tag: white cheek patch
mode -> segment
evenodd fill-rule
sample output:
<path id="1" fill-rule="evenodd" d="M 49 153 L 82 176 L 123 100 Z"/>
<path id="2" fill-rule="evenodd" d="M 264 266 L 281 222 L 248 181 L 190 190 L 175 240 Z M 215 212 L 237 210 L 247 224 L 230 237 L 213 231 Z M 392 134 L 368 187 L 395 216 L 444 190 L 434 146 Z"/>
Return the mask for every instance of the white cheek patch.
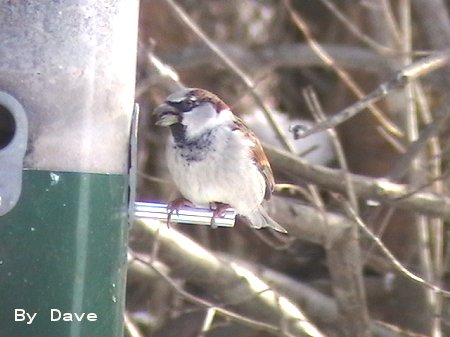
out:
<path id="1" fill-rule="evenodd" d="M 182 123 L 186 126 L 186 133 L 188 138 L 193 138 L 211 129 L 220 124 L 220 121 L 217 113 L 213 106 L 209 103 L 204 103 L 188 112 L 183 113 L 183 119 Z"/>

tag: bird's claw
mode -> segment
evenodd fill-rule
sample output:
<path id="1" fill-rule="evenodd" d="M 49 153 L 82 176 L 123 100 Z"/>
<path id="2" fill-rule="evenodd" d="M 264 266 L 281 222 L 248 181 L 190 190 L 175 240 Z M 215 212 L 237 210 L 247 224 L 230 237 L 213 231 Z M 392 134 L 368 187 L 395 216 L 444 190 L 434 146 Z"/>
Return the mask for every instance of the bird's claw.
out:
<path id="1" fill-rule="evenodd" d="M 166 223 L 169 228 L 170 221 L 173 213 L 175 212 L 178 217 L 179 215 L 179 209 L 183 207 L 195 207 L 192 202 L 187 199 L 183 198 L 177 198 L 169 203 L 167 207 L 168 214 Z"/>
<path id="2" fill-rule="evenodd" d="M 217 217 L 221 217 L 221 218 L 225 216 L 225 213 L 228 208 L 230 208 L 230 205 L 224 203 L 218 202 L 211 202 L 209 205 L 211 210 L 213 211 L 213 216 L 212 216 L 210 224 L 213 229 L 217 228 L 217 224 L 216 226 L 215 220 Z"/>

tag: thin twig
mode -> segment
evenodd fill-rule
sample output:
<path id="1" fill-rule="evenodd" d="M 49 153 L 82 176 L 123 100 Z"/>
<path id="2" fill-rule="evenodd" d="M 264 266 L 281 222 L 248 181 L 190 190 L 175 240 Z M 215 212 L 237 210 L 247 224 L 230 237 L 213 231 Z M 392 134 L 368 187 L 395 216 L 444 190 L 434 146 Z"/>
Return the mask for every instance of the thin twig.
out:
<path id="1" fill-rule="evenodd" d="M 379 227 L 378 225 L 376 236 L 381 239 L 394 213 L 394 208 L 390 207 L 388 207 L 385 214 L 383 216 L 379 222 Z M 375 218 L 376 219 L 382 214 L 383 208 L 379 208 L 370 214 L 370 215 L 367 222 L 370 227 L 370 224 L 375 222 Z M 363 259 L 364 263 L 371 257 L 372 251 L 375 246 L 375 245 L 374 241 L 367 250 L 365 255 Z"/>
<path id="2" fill-rule="evenodd" d="M 415 62 L 399 71 L 393 79 L 383 83 L 370 93 L 350 106 L 340 111 L 324 122 L 316 125 L 311 128 L 307 129 L 302 125 L 294 126 L 291 128 L 295 138 L 303 138 L 315 133 L 323 131 L 329 128 L 335 127 L 340 124 L 353 117 L 371 104 L 378 101 L 389 94 L 392 90 L 403 87 L 411 80 L 414 80 L 446 65 L 450 62 L 450 48 L 437 52 L 430 56 Z"/>
<path id="3" fill-rule="evenodd" d="M 421 334 L 401 328 L 385 322 L 380 321 L 376 321 L 376 323 L 383 327 L 392 331 L 404 337 L 428 337 L 427 335 Z"/>
<path id="4" fill-rule="evenodd" d="M 140 171 L 137 171 L 137 175 L 152 183 L 156 183 L 164 185 L 169 185 L 173 186 L 173 183 L 166 179 L 165 179 L 150 175 Z"/>
<path id="5" fill-rule="evenodd" d="M 394 180 L 398 180 L 403 177 L 410 164 L 419 153 L 424 150 L 427 144 L 437 138 L 438 133 L 446 126 L 450 117 L 450 111 L 446 104 L 436 111 L 434 120 L 427 119 L 426 124 L 422 129 L 418 139 L 408 145 L 407 149 L 404 149 L 404 153 L 396 161 L 387 175 L 390 178 Z M 436 148 L 434 151 L 435 155 L 430 158 L 432 166 L 440 166 L 439 163 L 441 159 L 440 150 Z M 436 176 L 440 176 L 441 172 L 434 168 Z M 422 99 L 418 97 L 419 105 L 423 106 Z M 431 145 L 434 147 L 438 145 Z"/>
<path id="6" fill-rule="evenodd" d="M 205 337 L 207 332 L 211 329 L 212 323 L 213 323 L 216 312 L 216 308 L 215 307 L 211 307 L 206 310 L 205 316 L 200 333 L 199 333 L 198 337 Z"/>
<path id="7" fill-rule="evenodd" d="M 405 148 L 405 147 L 399 139 L 390 134 L 383 128 L 379 126 L 377 126 L 377 130 L 382 137 L 387 141 L 387 143 L 391 145 L 393 149 L 400 153 L 404 153 L 406 151 Z"/>
<path id="8" fill-rule="evenodd" d="M 289 0 L 282 0 L 287 9 L 293 21 L 296 25 L 303 33 L 309 45 L 317 54 L 338 76 L 351 91 L 355 94 L 358 99 L 363 99 L 365 95 L 363 91 L 347 72 L 339 66 L 336 63 L 314 38 L 311 33 L 308 26 L 300 14 L 293 9 Z M 390 120 L 385 116 L 383 112 L 373 105 L 373 102 L 369 102 L 366 106 L 379 122 L 390 132 L 398 136 L 402 136 L 403 132 Z"/>
<path id="9" fill-rule="evenodd" d="M 450 298 L 450 291 L 445 290 L 429 282 L 418 276 L 406 268 L 402 264 L 389 250 L 382 242 L 364 223 L 361 219 L 352 208 L 351 205 L 340 196 L 333 193 L 333 197 L 337 200 L 339 200 L 348 214 L 359 226 L 376 244 L 380 248 L 383 253 L 390 261 L 397 270 L 402 274 L 415 282 L 424 286 L 446 297 Z"/>
<path id="10" fill-rule="evenodd" d="M 442 175 L 432 178 L 427 181 L 423 182 L 421 185 L 412 187 L 409 191 L 399 198 L 399 199 L 408 198 L 417 193 L 425 190 L 429 190 L 432 185 L 436 182 L 441 181 L 449 176 L 450 172 L 449 170 L 448 170 L 442 173 Z"/>
<path id="11" fill-rule="evenodd" d="M 347 196 L 354 209 L 358 210 L 358 203 L 354 188 L 349 178 L 347 173 L 350 172 L 345 155 L 343 147 L 335 130 L 332 128 L 327 130 L 330 136 L 337 158 L 340 168 L 344 172 L 344 176 L 347 187 Z M 317 96 L 312 88 L 309 87 L 304 90 L 305 99 L 310 110 L 317 123 L 325 121 L 326 117 L 323 111 Z"/>
<path id="12" fill-rule="evenodd" d="M 175 84 L 178 89 L 180 89 L 184 87 L 184 86 L 179 77 L 178 73 L 174 70 L 168 65 L 162 62 L 157 56 L 152 53 L 151 52 L 148 56 L 149 63 L 156 68 L 159 74 L 163 77 L 171 80 L 171 83 Z"/>
<path id="13" fill-rule="evenodd" d="M 363 32 L 345 15 L 334 3 L 329 0 L 320 0 L 321 3 L 330 10 L 341 23 L 357 38 L 368 46 L 376 51 L 381 54 L 392 54 L 393 50 L 379 43 Z"/>
<path id="14" fill-rule="evenodd" d="M 144 337 L 144 336 L 140 331 L 138 327 L 134 322 L 127 311 L 125 311 L 124 314 L 124 323 L 125 329 L 127 333 L 130 337 Z"/>
<path id="15" fill-rule="evenodd" d="M 386 24 L 386 28 L 387 28 L 390 35 L 393 39 L 395 44 L 399 45 L 401 40 L 401 36 L 399 28 L 396 22 L 396 20 L 389 0 L 380 0 L 379 2 L 381 5 L 383 15 L 385 19 L 384 21 Z"/>

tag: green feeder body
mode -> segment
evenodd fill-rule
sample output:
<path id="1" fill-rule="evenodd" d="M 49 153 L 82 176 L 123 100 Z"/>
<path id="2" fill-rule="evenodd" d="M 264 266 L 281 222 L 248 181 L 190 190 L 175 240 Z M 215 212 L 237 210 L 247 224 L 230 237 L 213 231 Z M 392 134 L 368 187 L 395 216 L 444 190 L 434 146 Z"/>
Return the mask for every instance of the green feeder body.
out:
<path id="1" fill-rule="evenodd" d="M 3 2 L 0 6 L 0 140 L 0 336 L 17 337 L 80 336 L 123 337 L 123 317 L 125 289 L 129 196 L 128 152 L 130 140 L 130 126 L 133 113 L 138 6 L 138 0 L 85 0 L 51 1 L 29 0 Z"/>

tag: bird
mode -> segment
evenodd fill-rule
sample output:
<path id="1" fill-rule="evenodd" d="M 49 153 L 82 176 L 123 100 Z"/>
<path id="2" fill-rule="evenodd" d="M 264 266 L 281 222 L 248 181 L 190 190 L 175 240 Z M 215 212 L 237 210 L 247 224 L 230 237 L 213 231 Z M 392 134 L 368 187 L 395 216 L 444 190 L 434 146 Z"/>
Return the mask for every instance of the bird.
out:
<path id="1" fill-rule="evenodd" d="M 252 228 L 269 227 L 284 234 L 288 232 L 269 216 L 261 203 L 271 197 L 275 184 L 272 169 L 259 140 L 251 130 L 231 111 L 230 107 L 214 94 L 204 89 L 196 88 L 182 88 L 167 96 L 163 103 L 153 110 L 156 125 L 170 128 L 171 133 L 166 148 L 166 155 L 168 170 L 182 196 L 168 204 L 171 213 L 183 206 L 200 207 L 208 207 L 213 211 L 212 226 L 216 217 L 221 217 L 227 208 L 233 208 L 240 217 L 244 217 Z"/>

